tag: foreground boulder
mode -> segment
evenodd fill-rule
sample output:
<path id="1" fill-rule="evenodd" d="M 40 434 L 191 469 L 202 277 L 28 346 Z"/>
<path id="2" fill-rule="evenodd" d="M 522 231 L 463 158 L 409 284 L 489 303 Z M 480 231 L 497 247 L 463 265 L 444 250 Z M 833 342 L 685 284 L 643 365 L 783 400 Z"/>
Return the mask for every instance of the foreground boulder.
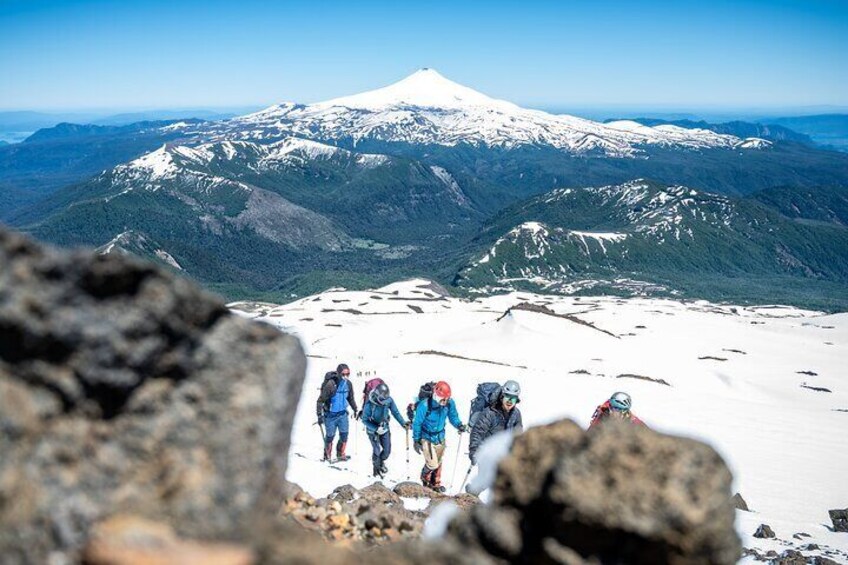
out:
<path id="1" fill-rule="evenodd" d="M 0 553 L 6 562 L 44 562 L 50 557 L 80 549 L 92 524 L 119 513 L 166 522 L 182 537 L 233 540 L 260 515 L 273 515 L 281 500 L 290 430 L 301 388 L 306 360 L 297 341 L 268 326 L 251 323 L 229 313 L 221 302 L 190 283 L 149 264 L 120 256 L 51 250 L 0 228 Z"/>
<path id="2" fill-rule="evenodd" d="M 731 474 L 715 450 L 697 441 L 663 435 L 633 426 L 610 424 L 588 433 L 571 421 L 564 421 L 533 429 L 516 438 L 510 455 L 499 466 L 492 506 L 476 506 L 450 524 L 449 536 L 467 547 L 480 548 L 499 560 L 514 563 L 583 563 L 592 561 L 606 563 L 736 563 L 742 551 L 734 526 L 735 513 L 731 495 Z"/>

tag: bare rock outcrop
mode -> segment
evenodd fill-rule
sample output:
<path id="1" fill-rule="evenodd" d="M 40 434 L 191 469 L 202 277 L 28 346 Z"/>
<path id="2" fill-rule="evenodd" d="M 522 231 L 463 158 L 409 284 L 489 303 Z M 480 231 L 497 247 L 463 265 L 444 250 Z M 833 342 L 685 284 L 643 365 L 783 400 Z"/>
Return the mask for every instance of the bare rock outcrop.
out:
<path id="1" fill-rule="evenodd" d="M 87 539 L 91 525 L 119 513 L 171 524 L 177 534 L 193 538 L 232 540 L 258 514 L 274 515 L 281 500 L 290 430 L 302 383 L 305 359 L 298 341 L 268 326 L 249 322 L 229 313 L 221 301 L 187 281 L 146 263 L 122 256 L 53 250 L 0 228 L 0 553 L 6 562 L 40 562 L 78 550 Z"/>
<path id="2" fill-rule="evenodd" d="M 570 420 L 532 429 L 517 437 L 509 456 L 501 462 L 494 488 L 494 503 L 490 506 L 475 505 L 468 514 L 462 514 L 449 526 L 449 535 L 463 546 L 480 548 L 501 561 L 515 563 L 736 563 L 742 550 L 734 526 L 735 512 L 731 497 L 731 475 L 721 457 L 709 446 L 693 440 L 664 435 L 642 428 L 612 423 L 587 433 Z"/>

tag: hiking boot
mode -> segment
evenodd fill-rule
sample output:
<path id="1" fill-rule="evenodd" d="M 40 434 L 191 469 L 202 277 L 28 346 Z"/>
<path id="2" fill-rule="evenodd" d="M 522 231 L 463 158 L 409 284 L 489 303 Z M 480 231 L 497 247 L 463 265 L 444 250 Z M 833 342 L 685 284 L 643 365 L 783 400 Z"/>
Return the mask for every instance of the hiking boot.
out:
<path id="1" fill-rule="evenodd" d="M 430 488 L 434 491 L 440 493 L 444 493 L 446 492 L 446 488 L 444 486 L 440 485 L 430 485 Z"/>
<path id="2" fill-rule="evenodd" d="M 325 442 L 323 458 L 322 461 L 330 461 L 332 458 L 332 441 L 328 441 L 330 442 Z"/>
<path id="3" fill-rule="evenodd" d="M 373 476 L 379 478 L 383 478 L 383 472 L 382 468 L 377 466 L 373 466 Z"/>
<path id="4" fill-rule="evenodd" d="M 338 460 L 342 461 L 346 461 L 350 459 L 350 457 L 345 455 L 346 445 L 346 441 L 343 442 L 341 441 L 337 444 L 337 448 L 336 452 Z"/>
<path id="5" fill-rule="evenodd" d="M 387 466 L 386 468 L 385 462 L 382 462 L 380 468 L 380 470 L 382 474 L 386 474 L 388 471 Z"/>

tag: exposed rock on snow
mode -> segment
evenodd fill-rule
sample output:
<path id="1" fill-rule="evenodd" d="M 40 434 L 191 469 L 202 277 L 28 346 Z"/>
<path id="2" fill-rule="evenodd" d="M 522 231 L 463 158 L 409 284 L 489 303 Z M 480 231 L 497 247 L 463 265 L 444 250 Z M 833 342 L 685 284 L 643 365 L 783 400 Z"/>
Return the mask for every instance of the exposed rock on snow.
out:
<path id="1" fill-rule="evenodd" d="M 737 492 L 734 495 L 732 500 L 735 508 L 739 510 L 746 511 L 746 512 L 750 511 L 748 506 L 741 494 Z"/>
<path id="2" fill-rule="evenodd" d="M 841 532 L 848 532 L 848 509 L 837 509 L 833 510 L 829 510 L 829 516 L 833 524 L 834 531 Z"/>
<path id="3" fill-rule="evenodd" d="M 187 536 L 231 539 L 256 513 L 274 513 L 267 505 L 278 498 L 285 472 L 290 430 L 304 374 L 305 358 L 297 341 L 266 325 L 252 323 L 229 313 L 219 300 L 161 268 L 117 255 L 56 251 L 31 242 L 18 235 L 0 230 L 0 555 L 13 562 L 46 562 L 49 554 L 77 551 L 85 541 L 90 525 L 109 515 L 124 512 L 155 520 L 167 520 Z"/>
<path id="4" fill-rule="evenodd" d="M 761 524 L 753 535 L 757 538 L 775 538 L 776 535 L 769 525 L 765 524 Z"/>
<path id="5" fill-rule="evenodd" d="M 564 562 L 577 563 L 592 559 L 602 562 L 651 563 L 736 563 L 742 547 L 733 526 L 735 514 L 730 495 L 731 474 L 718 454 L 711 447 L 693 440 L 663 435 L 640 427 L 612 424 L 587 433 L 570 420 L 531 429 L 516 438 L 510 455 L 501 462 L 494 490 L 493 506 L 475 506 L 468 515 L 460 515 L 449 527 L 449 534 L 466 546 L 482 548 L 502 560 L 521 563 Z"/>

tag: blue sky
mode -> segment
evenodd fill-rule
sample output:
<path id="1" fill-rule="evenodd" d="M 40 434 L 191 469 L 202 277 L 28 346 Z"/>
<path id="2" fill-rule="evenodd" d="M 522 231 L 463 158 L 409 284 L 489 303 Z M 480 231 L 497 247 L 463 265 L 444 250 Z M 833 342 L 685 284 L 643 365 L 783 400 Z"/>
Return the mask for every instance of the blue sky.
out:
<path id="1" fill-rule="evenodd" d="M 285 101 L 312 102 L 394 83 L 420 67 L 433 67 L 449 78 L 496 97 L 531 106 L 699 108 L 763 108 L 848 104 L 848 1 L 643 1 L 581 0 L 549 2 L 434 2 L 418 3 L 364 2 L 161 1 L 74 1 L 0 0 L 0 109 L 132 108 L 263 105 Z"/>

